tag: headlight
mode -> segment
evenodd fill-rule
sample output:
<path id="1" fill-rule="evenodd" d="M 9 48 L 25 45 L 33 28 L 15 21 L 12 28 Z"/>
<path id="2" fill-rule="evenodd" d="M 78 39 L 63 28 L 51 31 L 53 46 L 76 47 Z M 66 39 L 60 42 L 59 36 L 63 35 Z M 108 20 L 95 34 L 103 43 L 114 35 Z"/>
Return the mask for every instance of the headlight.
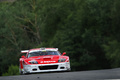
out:
<path id="1" fill-rule="evenodd" d="M 27 65 L 29 64 L 25 61 L 23 61 L 23 65 Z"/>
<path id="2" fill-rule="evenodd" d="M 63 58 L 62 58 L 57 61 L 59 62 L 65 62 L 67 60 Z"/>
<path id="3" fill-rule="evenodd" d="M 38 64 L 38 62 L 36 61 L 29 61 L 30 64 Z"/>

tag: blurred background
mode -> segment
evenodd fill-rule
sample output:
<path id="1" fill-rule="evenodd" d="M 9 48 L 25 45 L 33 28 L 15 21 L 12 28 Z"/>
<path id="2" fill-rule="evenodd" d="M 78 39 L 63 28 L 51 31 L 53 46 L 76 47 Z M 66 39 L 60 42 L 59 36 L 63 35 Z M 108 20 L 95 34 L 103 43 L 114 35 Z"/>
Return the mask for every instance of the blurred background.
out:
<path id="1" fill-rule="evenodd" d="M 18 75 L 19 73 L 19 64 L 20 52 L 21 50 L 25 50 L 33 48 L 48 47 L 52 47 L 59 48 L 60 53 L 66 52 L 67 54 L 66 55 L 70 57 L 71 67 L 72 71 L 94 70 L 98 69 L 102 69 L 115 68 L 120 67 L 120 12 L 120 0 L 0 0 L 0 76 L 13 75 Z"/>

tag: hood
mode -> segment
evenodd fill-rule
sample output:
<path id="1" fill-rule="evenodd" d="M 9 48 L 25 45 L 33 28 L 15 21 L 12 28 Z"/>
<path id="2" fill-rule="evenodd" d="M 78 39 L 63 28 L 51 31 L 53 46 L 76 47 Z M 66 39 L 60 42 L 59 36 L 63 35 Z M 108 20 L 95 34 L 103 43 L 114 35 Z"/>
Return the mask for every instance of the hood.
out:
<path id="1" fill-rule="evenodd" d="M 46 56 L 39 56 L 31 57 L 24 60 L 29 64 L 30 64 L 29 61 L 37 61 L 39 65 L 40 64 L 47 64 L 54 63 L 58 63 L 59 58 L 61 58 L 61 56 L 57 55 L 50 55 Z"/>

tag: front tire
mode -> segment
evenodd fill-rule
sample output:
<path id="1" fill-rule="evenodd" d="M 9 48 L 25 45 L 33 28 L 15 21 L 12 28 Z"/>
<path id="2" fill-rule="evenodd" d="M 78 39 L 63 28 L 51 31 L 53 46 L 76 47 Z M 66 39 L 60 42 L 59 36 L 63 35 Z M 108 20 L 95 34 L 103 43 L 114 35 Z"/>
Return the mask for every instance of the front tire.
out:
<path id="1" fill-rule="evenodd" d="M 22 70 L 20 64 L 19 67 L 19 74 L 21 75 L 25 75 L 25 72 Z"/>

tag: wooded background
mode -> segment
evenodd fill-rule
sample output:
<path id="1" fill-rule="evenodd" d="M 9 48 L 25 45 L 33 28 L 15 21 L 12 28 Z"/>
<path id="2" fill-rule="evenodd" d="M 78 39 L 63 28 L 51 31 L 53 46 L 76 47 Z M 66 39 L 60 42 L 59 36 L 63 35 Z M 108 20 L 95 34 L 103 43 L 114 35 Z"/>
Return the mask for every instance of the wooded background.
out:
<path id="1" fill-rule="evenodd" d="M 69 57 L 70 57 L 71 67 L 72 71 L 85 70 L 102 69 L 111 68 L 115 68 L 120 66 L 120 24 L 119 26 L 120 20 L 120 0 L 17 0 L 13 2 L 0 2 L 0 75 L 4 75 L 2 74 L 5 73 L 13 72 L 14 68 L 19 66 L 20 51 L 23 50 L 34 48 L 47 47 L 52 47 L 59 48 L 60 53 L 66 52 Z M 14 75 L 17 73 L 11 73 L 10 74 Z"/>

